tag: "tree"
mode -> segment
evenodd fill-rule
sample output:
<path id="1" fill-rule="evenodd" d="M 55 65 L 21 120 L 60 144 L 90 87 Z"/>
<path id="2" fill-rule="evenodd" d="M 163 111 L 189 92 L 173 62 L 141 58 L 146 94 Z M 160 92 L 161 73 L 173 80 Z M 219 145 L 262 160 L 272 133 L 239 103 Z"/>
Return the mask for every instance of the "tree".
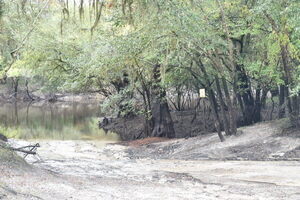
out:
<path id="1" fill-rule="evenodd" d="M 49 92 L 96 92 L 105 96 L 106 100 L 102 107 L 113 109 L 115 115 L 128 117 L 141 113 L 145 119 L 145 132 L 141 137 L 154 136 L 175 137 L 175 132 L 170 111 L 170 107 L 180 110 L 187 108 L 196 110 L 197 106 L 192 108 L 187 102 L 193 102 L 192 96 L 197 96 L 200 88 L 206 89 L 214 116 L 216 129 L 221 141 L 225 140 L 222 130 L 228 135 L 236 135 L 238 125 L 249 125 L 263 120 L 261 113 L 267 101 L 269 92 L 279 93 L 279 117 L 284 117 L 286 112 L 295 126 L 299 126 L 299 59 L 299 2 L 295 0 L 287 1 L 263 0 L 215 0 L 171 1 L 157 0 L 149 1 L 143 0 L 85 1 L 53 1 L 49 3 L 41 1 L 32 6 L 24 1 L 5 1 L 5 11 L 1 20 L 2 26 L 0 41 L 2 47 L 1 58 L 1 81 L 9 77 L 18 85 L 18 80 L 29 79 L 34 82 L 38 79 L 42 82 L 42 90 Z"/>

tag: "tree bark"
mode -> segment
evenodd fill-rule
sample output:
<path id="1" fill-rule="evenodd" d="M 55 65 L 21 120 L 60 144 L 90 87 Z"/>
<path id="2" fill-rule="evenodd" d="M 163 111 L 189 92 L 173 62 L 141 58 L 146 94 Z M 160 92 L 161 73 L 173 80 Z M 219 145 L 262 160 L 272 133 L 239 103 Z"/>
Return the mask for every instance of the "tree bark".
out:
<path id="1" fill-rule="evenodd" d="M 230 129 L 228 125 L 229 124 L 227 115 L 225 111 L 225 107 L 226 107 L 223 97 L 223 95 L 221 89 L 219 78 L 216 76 L 215 78 L 217 91 L 219 99 L 221 109 L 221 113 L 223 118 L 223 122 L 224 128 L 226 135 L 230 135 Z"/>
<path id="2" fill-rule="evenodd" d="M 238 93 L 237 97 L 239 95 L 243 103 L 243 125 L 249 125 L 251 124 L 255 121 L 254 116 L 257 114 L 253 111 L 255 111 L 255 103 L 251 90 L 250 82 L 248 77 L 246 73 L 245 72 L 244 67 L 240 65 L 239 65 L 236 66 L 238 79 L 239 84 L 238 87 Z"/>
<path id="3" fill-rule="evenodd" d="M 223 135 L 222 135 L 220 122 L 220 118 L 218 112 L 216 99 L 214 94 L 212 90 L 210 89 L 208 89 L 208 91 L 209 99 L 213 109 L 213 112 L 215 120 L 215 126 L 219 137 L 221 141 L 221 142 L 225 141 L 225 139 Z"/>
<path id="4" fill-rule="evenodd" d="M 164 89 L 160 86 L 161 82 L 160 64 L 157 64 L 153 66 L 153 78 L 154 84 L 152 90 L 153 88 L 153 98 L 151 110 L 152 114 L 153 124 L 153 130 L 151 136 L 154 137 L 164 137 L 173 138 L 175 137 L 175 133 L 173 121 L 170 112 L 168 104 L 166 98 L 166 93 Z"/>
<path id="5" fill-rule="evenodd" d="M 297 96 L 293 96 L 291 99 L 292 103 L 291 101 L 293 109 L 291 115 L 291 120 L 293 125 L 297 128 L 299 128 L 300 126 L 299 111 L 300 110 L 299 107 L 299 97 Z"/>
<path id="6" fill-rule="evenodd" d="M 254 120 L 251 122 L 256 123 L 261 121 L 261 110 L 262 106 L 261 99 L 261 90 L 260 88 L 256 89 L 255 102 L 255 104 L 253 114 L 252 120 Z"/>
<path id="7" fill-rule="evenodd" d="M 14 91 L 13 95 L 15 99 L 17 99 L 18 91 L 19 82 L 19 78 L 14 78 L 12 79 L 13 83 L 13 89 Z"/>
<path id="8" fill-rule="evenodd" d="M 299 116 L 299 106 L 297 98 L 299 97 L 295 96 L 291 97 L 289 93 L 289 87 L 294 85 L 294 81 L 292 75 L 293 70 L 291 66 L 289 55 L 288 46 L 283 44 L 281 44 L 281 54 L 283 67 L 284 73 L 284 79 L 285 87 L 284 92 L 287 104 L 286 104 L 289 115 L 290 120 L 293 125 L 297 127 L 299 126 L 300 117 Z"/>
<path id="9" fill-rule="evenodd" d="M 229 111 L 229 119 L 230 131 L 230 135 L 236 135 L 237 129 L 236 121 L 236 117 L 234 109 L 230 96 L 226 80 L 224 76 L 223 75 L 222 80 L 223 85 L 225 96 L 225 97 Z"/>
<path id="10" fill-rule="evenodd" d="M 280 85 L 279 88 L 279 103 L 278 118 L 280 119 L 284 117 L 285 115 L 285 109 L 284 105 L 285 101 L 285 91 L 284 93 L 285 88 L 284 85 Z"/>
<path id="11" fill-rule="evenodd" d="M 28 97 L 31 101 L 32 101 L 36 100 L 30 95 L 29 88 L 28 84 L 29 84 L 28 80 L 26 79 L 25 83 L 26 89 L 26 93 Z"/>
<path id="12" fill-rule="evenodd" d="M 216 99 L 214 93 L 211 88 L 208 88 L 208 87 L 210 84 L 208 79 L 208 75 L 206 70 L 199 57 L 199 60 L 196 60 L 197 63 L 200 68 L 200 69 L 204 75 L 205 83 L 207 87 L 206 87 L 208 91 L 208 95 L 211 105 L 213 109 L 213 112 L 215 120 L 215 127 L 217 131 L 219 137 L 222 143 L 225 139 L 223 135 L 222 135 L 220 122 L 220 118 L 218 112 L 218 107 Z"/>

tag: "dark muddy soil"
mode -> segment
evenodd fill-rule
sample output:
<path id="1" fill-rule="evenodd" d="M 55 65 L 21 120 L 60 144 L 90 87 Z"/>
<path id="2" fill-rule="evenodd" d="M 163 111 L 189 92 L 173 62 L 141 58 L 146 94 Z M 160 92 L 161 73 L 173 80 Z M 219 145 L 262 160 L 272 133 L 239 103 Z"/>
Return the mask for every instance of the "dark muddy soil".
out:
<path id="1" fill-rule="evenodd" d="M 212 116 L 208 115 L 204 117 L 200 116 L 199 112 L 195 118 L 195 113 L 191 111 L 186 112 L 183 111 L 179 112 L 170 112 L 174 123 L 175 133 L 176 138 L 182 138 L 193 137 L 210 133 L 215 131 Z M 120 135 L 121 139 L 126 141 L 130 140 L 134 140 L 146 137 L 144 129 L 144 118 L 141 116 L 135 116 L 137 117 L 125 118 L 114 118 L 110 119 L 108 124 L 102 127 L 105 129 L 116 133 Z"/>

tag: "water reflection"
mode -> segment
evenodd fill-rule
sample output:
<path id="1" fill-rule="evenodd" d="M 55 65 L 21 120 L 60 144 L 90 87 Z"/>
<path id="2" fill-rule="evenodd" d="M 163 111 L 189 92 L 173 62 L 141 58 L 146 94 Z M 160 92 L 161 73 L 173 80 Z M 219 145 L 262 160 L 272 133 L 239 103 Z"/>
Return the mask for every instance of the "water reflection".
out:
<path id="1" fill-rule="evenodd" d="M 97 127 L 97 111 L 98 109 L 97 104 L 81 103 L 76 102 L 66 103 L 59 102 L 57 103 L 30 103 L 26 104 L 17 102 L 10 104 L 0 104 L 0 131 L 10 137 L 25 139 L 46 139 L 69 140 L 89 139 L 110 140 L 118 140 L 118 135 L 111 133 L 106 133 Z"/>

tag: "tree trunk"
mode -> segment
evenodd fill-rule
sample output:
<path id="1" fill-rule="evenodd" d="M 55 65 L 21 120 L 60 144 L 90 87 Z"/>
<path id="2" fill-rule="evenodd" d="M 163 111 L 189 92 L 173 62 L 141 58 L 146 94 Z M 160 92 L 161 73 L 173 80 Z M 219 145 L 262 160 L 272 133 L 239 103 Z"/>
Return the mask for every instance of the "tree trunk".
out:
<path id="1" fill-rule="evenodd" d="M 199 57 L 199 60 L 196 60 L 197 63 L 200 68 L 200 69 L 204 75 L 205 83 L 207 87 L 206 88 L 208 89 L 208 94 L 211 105 L 213 109 L 213 113 L 215 120 L 215 127 L 217 131 L 219 137 L 222 143 L 225 139 L 223 135 L 222 135 L 220 122 L 220 118 L 218 113 L 218 109 L 217 102 L 215 98 L 214 92 L 209 88 L 207 88 L 210 84 L 208 79 L 208 75 L 206 70 Z"/>
<path id="2" fill-rule="evenodd" d="M 36 100 L 30 95 L 29 88 L 28 84 L 29 84 L 28 80 L 26 79 L 25 83 L 26 89 L 26 93 L 28 97 L 31 101 L 32 101 Z"/>
<path id="3" fill-rule="evenodd" d="M 228 88 L 227 83 L 224 76 L 223 75 L 222 80 L 223 86 L 226 100 L 229 111 L 229 119 L 230 131 L 230 135 L 236 135 L 237 130 L 236 121 L 236 117 L 234 109 L 230 96 Z"/>
<path id="4" fill-rule="evenodd" d="M 14 94 L 13 95 L 15 99 L 17 99 L 18 89 L 19 82 L 19 78 L 13 78 L 13 86 Z"/>
<path id="5" fill-rule="evenodd" d="M 238 78 L 239 85 L 238 86 L 238 91 L 239 91 L 237 96 L 239 95 L 241 99 L 243 103 L 243 124 L 245 125 L 249 125 L 253 123 L 255 114 L 254 112 L 255 108 L 255 104 L 253 96 L 251 90 L 250 82 L 248 77 L 242 65 L 236 65 L 237 74 Z"/>
<path id="6" fill-rule="evenodd" d="M 267 95 L 269 91 L 269 89 L 266 89 L 266 88 L 262 90 L 261 104 L 262 108 L 265 108 L 266 106 Z"/>
<path id="7" fill-rule="evenodd" d="M 297 127 L 299 126 L 299 106 L 297 98 L 297 96 L 295 96 L 291 97 L 289 93 L 289 86 L 293 86 L 294 85 L 294 81 L 292 76 L 293 70 L 292 66 L 291 65 L 288 48 L 289 47 L 285 44 L 281 44 L 281 54 L 283 67 L 284 73 L 284 81 L 285 85 L 284 92 L 287 104 L 287 108 L 289 115 L 290 120 L 293 125 Z"/>
<path id="8" fill-rule="evenodd" d="M 274 97 L 272 93 L 271 98 L 272 104 L 271 108 L 270 115 L 269 119 L 272 120 L 273 118 L 273 113 L 275 105 L 275 103 L 273 97 Z"/>
<path id="9" fill-rule="evenodd" d="M 147 137 L 151 136 L 153 129 L 153 121 L 151 113 L 151 99 L 150 84 L 147 84 L 146 80 L 144 78 L 143 74 L 140 72 L 138 72 L 137 75 L 138 78 L 141 83 L 141 90 L 137 89 L 138 91 L 142 96 L 144 103 L 144 136 Z"/>
<path id="10" fill-rule="evenodd" d="M 210 89 L 208 89 L 208 91 L 209 99 L 213 109 L 213 112 L 215 120 L 215 126 L 219 137 L 221 141 L 221 142 L 225 141 L 225 139 L 223 135 L 222 135 L 220 122 L 220 118 L 218 112 L 216 99 L 214 94 L 212 90 Z"/>
<path id="11" fill-rule="evenodd" d="M 253 113 L 253 117 L 252 118 L 254 123 L 260 122 L 261 120 L 261 110 L 262 106 L 261 101 L 261 89 L 259 88 L 257 89 L 256 90 L 255 101 L 255 105 Z"/>
<path id="12" fill-rule="evenodd" d="M 298 96 L 293 96 L 291 99 L 292 103 L 291 101 L 293 109 L 291 115 L 291 120 L 293 125 L 297 128 L 299 128 L 300 126 L 299 111 L 300 111 L 299 107 L 299 103 Z"/>
<path id="13" fill-rule="evenodd" d="M 285 109 L 284 105 L 285 101 L 285 91 L 284 93 L 285 88 L 284 85 L 280 85 L 279 88 L 279 105 L 278 118 L 280 119 L 284 117 L 285 115 Z"/>
<path id="14" fill-rule="evenodd" d="M 226 107 L 223 97 L 219 80 L 220 79 L 216 76 L 215 78 L 217 91 L 221 107 L 221 113 L 223 118 L 223 122 L 224 128 L 226 135 L 230 135 L 230 130 L 228 124 L 229 124 L 227 115 L 225 111 L 225 107 Z"/>
<path id="15" fill-rule="evenodd" d="M 166 98 L 166 93 L 164 89 L 160 86 L 161 80 L 160 66 L 161 65 L 157 64 L 153 66 L 153 79 L 154 83 L 153 88 L 153 98 L 151 110 L 152 114 L 153 124 L 153 130 L 151 136 L 154 137 L 164 137 L 173 138 L 175 137 L 175 133 L 173 121 L 170 113 L 168 104 Z"/>

